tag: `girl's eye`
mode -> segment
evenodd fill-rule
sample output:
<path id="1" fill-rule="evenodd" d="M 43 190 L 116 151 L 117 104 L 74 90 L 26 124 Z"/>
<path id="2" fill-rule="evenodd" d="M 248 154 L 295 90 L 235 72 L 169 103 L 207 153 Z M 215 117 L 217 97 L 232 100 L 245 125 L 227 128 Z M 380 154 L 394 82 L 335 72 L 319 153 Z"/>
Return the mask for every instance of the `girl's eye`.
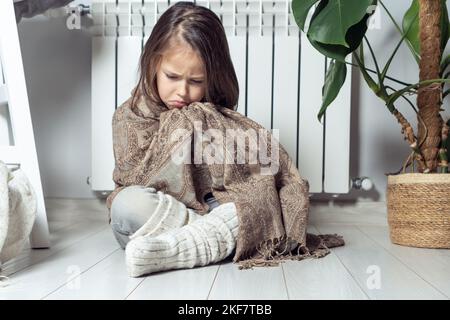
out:
<path id="1" fill-rule="evenodd" d="M 204 81 L 192 80 L 192 83 L 198 84 L 202 84 L 203 82 Z M 174 80 L 178 78 L 179 77 L 166 75 L 167 77 L 168 78 Z"/>

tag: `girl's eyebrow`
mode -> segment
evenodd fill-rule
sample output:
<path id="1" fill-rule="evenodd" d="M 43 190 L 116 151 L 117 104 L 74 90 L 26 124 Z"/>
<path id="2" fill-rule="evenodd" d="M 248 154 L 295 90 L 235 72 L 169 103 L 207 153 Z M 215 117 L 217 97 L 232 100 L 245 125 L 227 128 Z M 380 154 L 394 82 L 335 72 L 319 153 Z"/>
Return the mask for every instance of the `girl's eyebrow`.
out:
<path id="1" fill-rule="evenodd" d="M 163 71 L 167 74 L 169 74 L 175 76 L 180 76 L 180 75 L 176 73 L 166 69 L 166 70 Z M 200 79 L 204 77 L 204 75 L 202 74 L 198 75 L 195 75 L 190 78 L 192 79 L 197 78 L 201 78 Z"/>

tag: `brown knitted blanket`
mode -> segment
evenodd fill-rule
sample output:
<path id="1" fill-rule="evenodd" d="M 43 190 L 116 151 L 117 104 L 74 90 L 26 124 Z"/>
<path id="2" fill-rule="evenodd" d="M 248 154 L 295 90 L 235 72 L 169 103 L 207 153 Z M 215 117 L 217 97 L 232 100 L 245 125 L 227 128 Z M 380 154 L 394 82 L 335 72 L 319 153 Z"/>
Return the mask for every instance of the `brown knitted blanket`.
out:
<path id="1" fill-rule="evenodd" d="M 282 260 L 291 259 L 300 260 L 309 257 L 322 257 L 330 253 L 329 248 L 345 244 L 341 236 L 335 235 L 314 235 L 307 233 L 309 202 L 307 180 L 303 179 L 283 147 L 270 132 L 257 123 L 235 111 L 208 103 L 193 103 L 181 109 L 169 109 L 151 104 L 144 96 L 140 95 L 136 103 L 131 106 L 131 97 L 116 110 L 112 121 L 115 163 L 113 178 L 117 187 L 107 199 L 108 210 L 117 193 L 126 186 L 135 185 L 150 186 L 169 194 L 201 214 L 206 214 L 209 208 L 203 196 L 211 192 L 219 203 L 234 202 L 237 209 L 239 224 L 239 232 L 233 261 L 239 263 L 241 268 L 276 265 Z M 237 143 L 244 133 L 249 133 L 243 143 Z M 242 154 L 247 154 L 243 161 Z"/>

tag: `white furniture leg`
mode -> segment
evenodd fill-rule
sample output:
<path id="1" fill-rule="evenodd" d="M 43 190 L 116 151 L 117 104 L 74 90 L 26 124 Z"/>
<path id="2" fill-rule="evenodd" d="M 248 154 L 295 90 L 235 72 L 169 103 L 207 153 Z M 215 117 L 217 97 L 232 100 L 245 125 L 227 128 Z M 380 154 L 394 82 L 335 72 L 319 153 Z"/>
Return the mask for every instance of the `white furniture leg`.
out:
<path id="1" fill-rule="evenodd" d="M 27 92 L 18 33 L 13 4 L 13 0 L 0 0 L 0 60 L 3 70 L 4 84 L 1 76 L 0 79 L 0 98 L 7 99 L 10 115 L 12 131 L 14 138 L 14 146 L 0 146 L 0 159 L 7 164 L 18 164 L 25 173 L 34 189 L 37 199 L 37 212 L 35 221 L 30 238 L 30 243 L 32 248 L 46 248 L 50 247 L 48 225 L 36 149 Z"/>

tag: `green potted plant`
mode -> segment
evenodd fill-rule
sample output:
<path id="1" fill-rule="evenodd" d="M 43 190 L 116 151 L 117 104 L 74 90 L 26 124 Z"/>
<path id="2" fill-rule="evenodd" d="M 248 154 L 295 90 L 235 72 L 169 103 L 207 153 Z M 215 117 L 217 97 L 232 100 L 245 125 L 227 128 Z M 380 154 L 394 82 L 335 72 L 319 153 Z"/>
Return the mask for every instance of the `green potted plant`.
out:
<path id="1" fill-rule="evenodd" d="M 327 108 L 336 97 L 345 81 L 348 65 L 358 68 L 368 86 L 384 103 L 387 109 L 397 120 L 401 127 L 401 132 L 412 150 L 399 172 L 388 174 L 386 198 L 391 241 L 397 244 L 420 247 L 437 248 L 450 248 L 450 176 L 448 169 L 449 148 L 448 135 L 450 119 L 446 123 L 441 115 L 443 99 L 450 91 L 444 91 L 445 83 L 449 83 L 447 68 L 450 64 L 450 56 L 443 57 L 443 53 L 450 35 L 448 14 L 445 0 L 412 0 L 411 5 L 404 15 L 401 28 L 395 20 L 382 0 L 292 0 L 292 10 L 297 24 L 306 35 L 313 47 L 331 60 L 329 65 L 322 90 L 323 95 L 322 104 L 318 114 L 319 122 Z M 386 12 L 399 33 L 399 41 L 382 69 L 366 36 L 368 20 L 378 5 Z M 408 46 L 418 65 L 419 82 L 412 84 L 388 76 L 388 71 L 394 57 L 403 42 Z M 405 99 L 417 115 L 418 130 L 414 130 L 410 123 L 396 107 L 396 103 L 399 98 Z M 367 67 L 363 55 L 367 49 L 375 66 L 374 70 Z M 385 83 L 388 78 L 399 86 L 395 88 Z M 352 55 L 354 63 L 345 60 L 348 55 Z M 416 104 L 409 98 L 417 94 Z M 309 28 L 305 27 L 310 10 Z M 411 165 L 411 172 L 405 171 Z"/>

